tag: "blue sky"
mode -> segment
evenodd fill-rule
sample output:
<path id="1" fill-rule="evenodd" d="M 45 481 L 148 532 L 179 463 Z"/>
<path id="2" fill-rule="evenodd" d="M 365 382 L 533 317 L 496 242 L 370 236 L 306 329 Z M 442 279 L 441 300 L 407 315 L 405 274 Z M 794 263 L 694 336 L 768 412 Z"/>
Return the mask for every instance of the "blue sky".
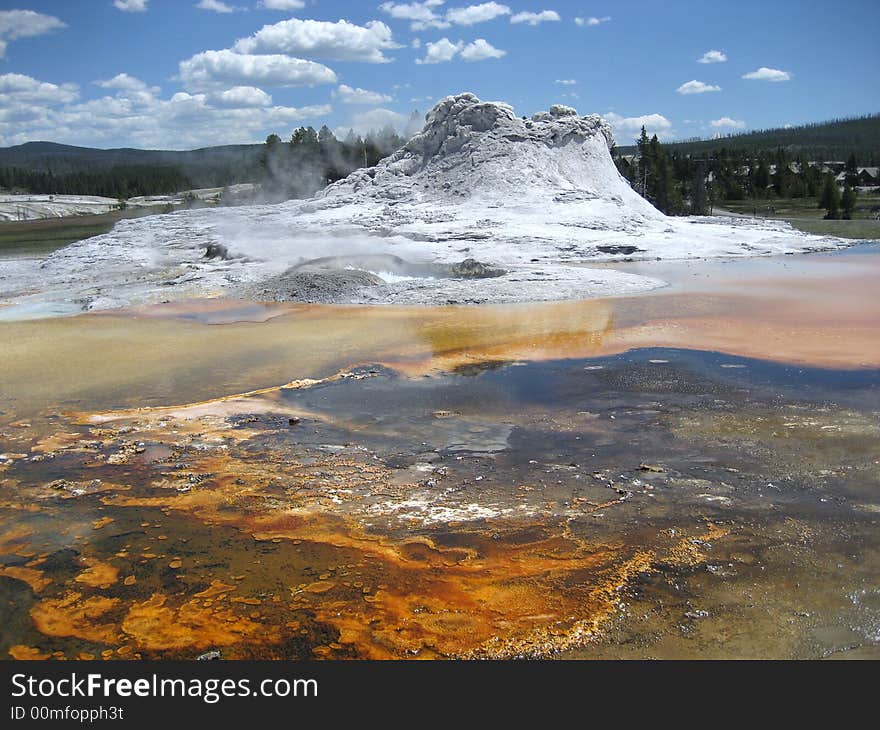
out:
<path id="1" fill-rule="evenodd" d="M 771 0 L 718 3 L 669 0 L 664 3 L 551 0 L 365 2 L 349 0 L 0 0 L 0 147 L 36 139 L 100 147 L 129 146 L 172 149 L 260 141 L 273 131 L 286 138 L 300 124 L 363 131 L 389 123 L 403 129 L 413 108 L 424 112 L 445 95 L 470 90 L 485 99 L 508 101 L 524 116 L 560 103 L 608 116 L 620 144 L 630 144 L 643 122 L 663 139 L 701 137 L 880 111 L 880 1 L 842 0 L 836 3 Z"/>

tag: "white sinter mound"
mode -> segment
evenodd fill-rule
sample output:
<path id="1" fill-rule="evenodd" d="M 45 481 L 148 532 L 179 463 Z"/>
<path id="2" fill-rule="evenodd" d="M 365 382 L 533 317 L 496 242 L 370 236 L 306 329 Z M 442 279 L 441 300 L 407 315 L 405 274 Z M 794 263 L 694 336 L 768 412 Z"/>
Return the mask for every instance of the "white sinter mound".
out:
<path id="1" fill-rule="evenodd" d="M 347 268 L 369 269 L 386 283 L 337 293 L 336 301 L 376 303 L 472 303 L 556 300 L 632 293 L 662 286 L 663 281 L 583 264 L 600 260 L 766 255 L 835 248 L 846 242 L 801 234 L 784 223 L 730 218 L 672 218 L 659 213 L 619 175 L 609 153 L 612 137 L 609 126 L 597 115 L 581 117 L 572 109 L 558 105 L 529 119 L 519 118 L 507 104 L 483 102 L 470 93 L 445 98 L 427 116 L 424 131 L 374 168 L 359 170 L 308 201 L 184 212 L 120 222 L 111 233 L 72 245 L 31 267 L 0 262 L 0 297 L 19 305 L 0 309 L 0 316 L 24 316 L 105 308 L 220 293 L 309 299 L 309 290 L 283 284 L 289 268 L 320 257 L 361 257 Z M 475 280 L 415 274 L 382 264 L 382 255 L 393 255 L 419 265 L 453 264 L 469 257 L 506 270 L 505 276 Z M 204 259 L 205 247 L 211 243 L 223 245 L 231 258 Z"/>

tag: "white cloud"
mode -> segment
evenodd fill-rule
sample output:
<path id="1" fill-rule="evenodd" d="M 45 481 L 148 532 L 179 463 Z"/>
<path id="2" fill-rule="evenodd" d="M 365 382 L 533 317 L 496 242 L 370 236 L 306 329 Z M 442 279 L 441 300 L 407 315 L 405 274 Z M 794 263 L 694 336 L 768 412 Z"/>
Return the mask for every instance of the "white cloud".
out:
<path id="1" fill-rule="evenodd" d="M 430 42 L 426 44 L 426 54 L 424 58 L 415 60 L 417 64 L 437 64 L 451 61 L 463 48 L 464 44 L 460 41 L 453 43 L 445 37 L 435 42 Z"/>
<path id="2" fill-rule="evenodd" d="M 214 144 L 227 144 L 262 141 L 269 132 L 286 132 L 306 120 L 332 114 L 332 107 L 328 105 L 296 107 L 272 106 L 269 95 L 257 88 L 233 88 L 214 94 L 176 93 L 169 99 L 160 99 L 144 83 L 138 92 L 134 77 L 110 79 L 108 83 L 120 90 L 116 96 L 107 96 L 81 103 L 65 103 L 76 95 L 64 85 L 60 87 L 33 79 L 0 77 L 0 145 L 10 145 L 40 139 L 83 145 L 186 149 Z"/>
<path id="3" fill-rule="evenodd" d="M 349 104 L 360 104 L 377 105 L 391 101 L 393 97 L 380 93 L 367 90 L 360 88 L 353 88 L 347 85 L 343 84 L 333 91 L 333 97 L 339 99 L 342 103 Z"/>
<path id="4" fill-rule="evenodd" d="M 411 43 L 411 47 L 414 49 L 420 49 L 422 45 L 422 42 L 420 38 L 416 37 L 412 39 Z"/>
<path id="5" fill-rule="evenodd" d="M 8 42 L 21 38 L 38 36 L 66 27 L 65 23 L 56 17 L 28 10 L 16 10 L 0 11 L 0 58 L 4 57 Z"/>
<path id="6" fill-rule="evenodd" d="M 716 50 L 709 50 L 703 54 L 703 56 L 696 62 L 703 64 L 723 63 L 728 60 L 726 55 L 724 52 Z"/>
<path id="7" fill-rule="evenodd" d="M 238 7 L 232 6 L 220 0 L 200 0 L 195 6 L 196 8 L 225 14 L 231 13 L 244 9 Z"/>
<path id="8" fill-rule="evenodd" d="M 478 38 L 473 42 L 466 45 L 460 40 L 454 43 L 445 37 L 435 42 L 426 43 L 426 54 L 424 58 L 415 60 L 417 64 L 424 65 L 437 64 L 452 61 L 459 53 L 462 59 L 468 62 L 476 62 L 484 60 L 503 57 L 507 55 L 506 51 L 493 46 L 483 38 Z"/>
<path id="9" fill-rule="evenodd" d="M 199 53 L 179 64 L 179 78 L 187 89 L 198 91 L 209 91 L 231 86 L 244 86 L 293 87 L 337 83 L 336 74 L 328 67 L 318 63 L 279 54 L 267 55 L 241 54 L 226 49 L 218 51 L 212 50 Z"/>
<path id="10" fill-rule="evenodd" d="M 302 9 L 305 5 L 304 0 L 261 0 L 257 6 L 270 10 L 289 11 Z"/>
<path id="11" fill-rule="evenodd" d="M 610 112 L 604 115 L 605 120 L 612 126 L 615 136 L 618 140 L 625 140 L 632 136 L 637 136 L 644 125 L 649 136 L 655 134 L 660 138 L 669 138 L 672 134 L 672 124 L 666 117 L 658 113 L 632 117 L 623 117 L 613 112 Z M 629 143 L 625 141 L 621 144 Z"/>
<path id="12" fill-rule="evenodd" d="M 148 0 L 114 0 L 114 5 L 117 9 L 128 12 L 143 12 L 147 10 Z"/>
<path id="13" fill-rule="evenodd" d="M 393 2 L 383 2 L 378 9 L 395 19 L 411 21 L 411 30 L 419 31 L 431 28 L 444 29 L 454 25 L 469 26 L 492 20 L 499 17 L 511 14 L 511 9 L 506 5 L 494 1 L 461 7 L 450 8 L 443 14 L 437 13 L 438 9 L 445 4 L 444 0 L 423 0 L 409 3 Z"/>
<path id="14" fill-rule="evenodd" d="M 120 73 L 115 76 L 106 80 L 99 80 L 94 83 L 102 88 L 119 90 L 121 92 L 144 93 L 156 94 L 160 92 L 160 87 L 151 87 L 141 80 L 126 73 Z"/>
<path id="15" fill-rule="evenodd" d="M 561 19 L 558 13 L 553 10 L 544 10 L 539 12 L 521 12 L 512 16 L 511 21 L 512 24 L 526 23 L 532 26 L 536 26 L 543 22 L 561 21 Z"/>
<path id="16" fill-rule="evenodd" d="M 77 85 L 68 83 L 60 85 L 40 81 L 29 76 L 15 73 L 0 75 L 0 107 L 13 106 L 17 104 L 33 104 L 54 105 L 72 102 L 78 97 L 79 93 Z"/>
<path id="17" fill-rule="evenodd" d="M 385 2 L 378 6 L 380 10 L 395 19 L 412 21 L 410 26 L 414 30 L 423 30 L 430 27 L 441 28 L 449 27 L 449 23 L 445 21 L 433 10 L 444 4 L 444 0 L 425 0 L 421 2 L 402 3 L 394 2 Z"/>
<path id="18" fill-rule="evenodd" d="M 710 126 L 717 129 L 720 128 L 743 129 L 746 127 L 746 123 L 743 121 L 730 118 L 725 116 L 710 122 Z"/>
<path id="19" fill-rule="evenodd" d="M 473 42 L 465 46 L 461 51 L 461 58 L 467 62 L 476 62 L 489 59 L 495 59 L 504 57 L 508 53 L 504 50 L 496 48 L 482 38 L 478 38 Z"/>
<path id="20" fill-rule="evenodd" d="M 752 80 L 760 80 L 774 82 L 782 82 L 791 80 L 791 73 L 781 70 L 764 67 L 761 67 L 755 71 L 743 75 L 742 78 Z"/>
<path id="21" fill-rule="evenodd" d="M 683 84 L 677 89 L 677 93 L 684 95 L 699 94 L 722 91 L 720 86 L 708 84 L 697 80 L 692 80 Z"/>
<path id="22" fill-rule="evenodd" d="M 281 53 L 336 60 L 381 63 L 389 61 L 382 50 L 400 48 L 393 40 L 391 29 L 381 21 L 370 21 L 361 26 L 342 20 L 330 22 L 292 18 L 272 25 L 266 25 L 250 37 L 237 41 L 234 47 L 237 52 L 252 54 L 264 54 Z"/>
<path id="23" fill-rule="evenodd" d="M 261 89 L 250 86 L 238 86 L 210 96 L 210 100 L 213 106 L 236 108 L 238 109 L 252 107 L 267 107 L 272 105 L 272 97 L 267 93 Z"/>
<path id="24" fill-rule="evenodd" d="M 444 17 L 446 21 L 455 25 L 461 25 L 468 26 L 492 20 L 498 17 L 511 14 L 511 9 L 507 6 L 493 1 L 465 7 L 449 9 Z"/>
<path id="25" fill-rule="evenodd" d="M 347 135 L 349 128 L 357 134 L 363 135 L 390 126 L 398 132 L 403 132 L 409 124 L 409 116 L 383 108 L 374 109 L 354 114 L 348 123 L 337 128 L 336 134 L 340 137 Z"/>
<path id="26" fill-rule="evenodd" d="M 581 17 L 575 17 L 575 23 L 579 26 L 584 26 L 593 27 L 598 26 L 611 20 L 611 16 L 606 16 L 602 17 L 589 17 L 585 18 Z"/>
<path id="27" fill-rule="evenodd" d="M 558 79 L 554 82 L 557 84 L 567 86 L 572 86 L 577 84 L 579 82 L 575 79 Z"/>

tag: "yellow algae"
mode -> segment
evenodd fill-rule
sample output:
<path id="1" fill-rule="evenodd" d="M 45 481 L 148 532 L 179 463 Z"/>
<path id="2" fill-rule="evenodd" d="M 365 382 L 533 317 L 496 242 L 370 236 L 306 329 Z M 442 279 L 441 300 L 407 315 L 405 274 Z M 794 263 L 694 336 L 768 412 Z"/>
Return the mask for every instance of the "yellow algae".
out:
<path id="1" fill-rule="evenodd" d="M 107 588 L 114 584 L 118 579 L 119 569 L 109 563 L 101 561 L 95 558 L 87 558 L 82 559 L 88 567 L 76 576 L 75 581 L 94 588 Z"/>
<path id="2" fill-rule="evenodd" d="M 114 520 L 113 518 L 105 516 L 94 521 L 92 524 L 93 529 L 96 530 L 100 529 L 112 523 Z"/>
<path id="3" fill-rule="evenodd" d="M 216 580 L 212 580 L 210 585 L 207 589 L 195 594 L 195 598 L 212 598 L 236 590 L 236 586 L 223 583 L 222 581 Z"/>
<path id="4" fill-rule="evenodd" d="M 33 535 L 33 530 L 23 525 L 16 525 L 8 529 L 0 534 L 0 552 L 5 553 L 20 554 L 20 552 L 28 543 L 28 538 Z"/>
<path id="5" fill-rule="evenodd" d="M 326 593 L 335 587 L 334 583 L 330 581 L 318 581 L 303 586 L 299 589 L 309 593 L 318 594 Z"/>
<path id="6" fill-rule="evenodd" d="M 20 660 L 44 660 L 49 658 L 50 656 L 33 647 L 21 645 L 15 645 L 9 648 L 8 653 L 13 659 Z"/>
<path id="7" fill-rule="evenodd" d="M 29 567 L 19 566 L 5 566 L 0 568 L 0 575 L 27 583 L 36 594 L 40 592 L 52 583 L 52 579 L 45 576 L 44 571 Z"/>

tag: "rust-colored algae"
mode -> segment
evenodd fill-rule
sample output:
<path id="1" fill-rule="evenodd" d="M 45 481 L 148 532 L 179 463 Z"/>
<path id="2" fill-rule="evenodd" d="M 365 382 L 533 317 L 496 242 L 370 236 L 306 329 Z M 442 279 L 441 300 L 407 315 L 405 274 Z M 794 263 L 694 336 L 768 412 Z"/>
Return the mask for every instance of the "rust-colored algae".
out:
<path id="1" fill-rule="evenodd" d="M 98 643 L 113 643 L 117 636 L 117 627 L 114 623 L 107 621 L 107 614 L 118 606 L 120 599 L 95 596 L 84 598 L 81 593 L 69 592 L 58 598 L 45 599 L 34 606 L 30 611 L 35 627 L 44 635 L 56 637 L 75 637 Z"/>
<path id="2" fill-rule="evenodd" d="M 211 646 L 226 646 L 244 641 L 260 639 L 270 644 L 275 637 L 276 630 L 235 614 L 232 610 L 216 607 L 206 608 L 198 600 L 190 600 L 175 608 L 167 606 L 168 598 L 157 592 L 145 601 L 133 604 L 121 624 L 121 628 L 140 648 L 152 650 L 202 649 Z"/>
<path id="3" fill-rule="evenodd" d="M 591 641 L 617 609 L 621 592 L 635 577 L 653 571 L 655 564 L 690 566 L 701 558 L 687 537 L 655 537 L 649 546 L 637 541 L 593 542 L 571 529 L 570 520 L 616 507 L 617 501 L 589 503 L 573 498 L 569 519 L 496 520 L 489 528 L 501 538 L 493 543 L 461 526 L 463 539 L 453 546 L 441 544 L 428 533 L 399 535 L 365 527 L 362 502 L 374 495 L 406 495 L 418 487 L 395 478 L 390 468 L 372 459 L 330 454 L 299 459 L 264 452 L 257 461 L 233 447 L 255 436 L 255 430 L 228 428 L 228 399 L 216 404 L 220 415 L 212 414 L 209 404 L 199 404 L 197 414 L 178 408 L 115 415 L 118 427 L 134 422 L 141 437 L 180 451 L 195 441 L 199 448 L 188 451 L 186 467 L 168 471 L 142 488 L 114 490 L 99 497 L 118 522 L 125 510 L 161 510 L 164 515 L 184 515 L 191 525 L 223 526 L 285 550 L 304 548 L 327 556 L 327 567 L 288 585 L 288 600 L 262 601 L 247 574 L 211 577 L 196 590 L 187 589 L 187 576 L 178 575 L 179 594 L 151 589 L 144 595 L 132 571 L 135 562 L 150 573 L 183 568 L 183 558 L 157 554 L 154 541 L 173 536 L 164 520 L 138 520 L 145 540 L 115 553 L 114 564 L 86 552 L 67 592 L 41 600 L 30 610 L 35 627 L 46 636 L 77 638 L 114 647 L 115 656 L 187 656 L 210 647 L 250 647 L 266 656 L 277 656 L 286 635 L 302 631 L 303 612 L 334 635 L 336 640 L 311 647 L 314 657 L 351 656 L 366 658 L 547 656 Z M 82 589 L 107 590 L 117 584 L 121 570 L 130 596 L 83 595 Z M 199 571 L 197 559 L 188 569 Z"/>

